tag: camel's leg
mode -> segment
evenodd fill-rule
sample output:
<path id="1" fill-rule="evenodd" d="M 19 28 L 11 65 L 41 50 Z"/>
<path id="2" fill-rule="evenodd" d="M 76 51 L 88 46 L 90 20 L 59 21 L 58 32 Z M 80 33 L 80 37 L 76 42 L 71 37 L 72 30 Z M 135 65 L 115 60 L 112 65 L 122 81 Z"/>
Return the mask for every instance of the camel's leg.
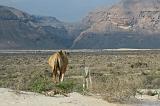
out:
<path id="1" fill-rule="evenodd" d="M 62 72 L 60 70 L 59 78 L 59 82 L 61 82 Z"/>
<path id="2" fill-rule="evenodd" d="M 64 73 L 62 73 L 61 76 L 60 82 L 62 82 L 64 78 Z"/>
<path id="3" fill-rule="evenodd" d="M 60 71 L 59 80 L 59 82 L 62 82 L 63 80 L 64 75 L 62 71 Z"/>
<path id="4" fill-rule="evenodd" d="M 54 84 L 55 83 L 57 83 L 57 69 L 53 69 L 53 74 L 52 75 Z"/>
<path id="5" fill-rule="evenodd" d="M 60 72 L 59 81 L 62 82 L 64 78 L 64 74 L 66 70 L 66 67 L 64 67 Z"/>

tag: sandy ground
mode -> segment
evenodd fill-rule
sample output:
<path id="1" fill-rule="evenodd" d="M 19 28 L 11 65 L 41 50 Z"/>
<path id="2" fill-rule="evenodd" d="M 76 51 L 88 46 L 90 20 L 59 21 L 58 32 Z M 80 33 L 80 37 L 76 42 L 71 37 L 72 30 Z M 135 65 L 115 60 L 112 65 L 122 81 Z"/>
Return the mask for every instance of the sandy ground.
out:
<path id="1" fill-rule="evenodd" d="M 48 97 L 40 94 L 29 92 L 25 92 L 17 93 L 14 91 L 9 89 L 1 88 L 0 89 L 0 106 L 118 106 L 115 104 L 111 104 L 107 102 L 100 99 L 84 96 L 83 96 L 79 94 L 74 92 L 74 93 L 69 94 L 69 97 L 65 97 L 60 95 L 58 95 L 54 97 Z"/>
<path id="2" fill-rule="evenodd" d="M 149 101 L 150 100 L 145 101 L 145 99 L 139 104 L 130 105 L 118 104 L 109 103 L 101 99 L 85 96 L 79 94 L 75 92 L 69 94 L 69 97 L 65 97 L 60 95 L 56 95 L 55 97 L 48 97 L 40 94 L 29 92 L 17 92 L 10 89 L 2 88 L 0 88 L 0 106 L 160 106 L 160 101 L 158 101 L 154 99 L 152 100 L 151 98 L 151 101 L 155 101 L 154 103 Z M 150 98 L 145 97 L 148 99 Z"/>

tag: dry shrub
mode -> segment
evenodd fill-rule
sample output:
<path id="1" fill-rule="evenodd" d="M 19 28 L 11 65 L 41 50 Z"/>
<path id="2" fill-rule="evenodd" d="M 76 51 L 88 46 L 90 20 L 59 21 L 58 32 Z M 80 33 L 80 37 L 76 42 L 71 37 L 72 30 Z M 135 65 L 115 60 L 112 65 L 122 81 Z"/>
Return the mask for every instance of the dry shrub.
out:
<path id="1" fill-rule="evenodd" d="M 154 78 L 154 80 L 152 80 L 152 85 L 153 83 L 154 88 L 158 88 L 156 89 L 160 88 L 160 78 Z"/>
<path id="2" fill-rule="evenodd" d="M 148 64 L 146 63 L 141 62 L 137 62 L 133 64 L 132 63 L 131 68 L 144 68 L 148 67 Z"/>
<path id="3" fill-rule="evenodd" d="M 147 92 L 147 95 L 152 96 L 154 96 L 158 94 L 158 93 L 154 91 L 154 92 L 150 90 Z"/>
<path id="4" fill-rule="evenodd" d="M 119 76 L 108 76 L 94 77 L 93 80 L 93 86 L 91 92 L 94 93 L 99 94 L 106 100 L 110 102 L 116 102 L 125 103 L 131 100 L 131 97 L 134 97 L 136 94 L 137 89 L 141 88 L 143 86 L 143 82 L 142 78 L 141 78 L 137 76 L 132 76 L 123 75 Z"/>

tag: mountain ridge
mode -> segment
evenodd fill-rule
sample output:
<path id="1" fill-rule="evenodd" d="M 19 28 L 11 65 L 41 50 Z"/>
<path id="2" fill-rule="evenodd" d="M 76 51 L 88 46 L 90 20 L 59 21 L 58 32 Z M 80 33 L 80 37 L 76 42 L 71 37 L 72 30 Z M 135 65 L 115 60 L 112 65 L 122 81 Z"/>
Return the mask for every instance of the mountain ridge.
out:
<path id="1" fill-rule="evenodd" d="M 14 8 L 5 6 L 0 6 L 0 49 L 105 49 L 109 48 L 111 49 L 120 48 L 149 49 L 153 49 L 160 48 L 160 0 L 121 0 L 120 2 L 108 8 L 99 9 L 91 12 L 79 23 L 67 23 L 60 21 L 55 17 L 41 16 L 35 16 Z"/>
<path id="2" fill-rule="evenodd" d="M 71 45 L 72 41 L 69 36 L 67 31 L 61 22 L 54 17 L 41 17 L 30 15 L 17 9 L 15 9 L 11 7 L 4 6 L 0 6 L 0 49 L 47 49 L 60 49 L 67 48 Z"/>
<path id="3" fill-rule="evenodd" d="M 87 30 L 83 31 L 74 41 L 72 47 L 77 49 L 85 47 L 87 48 L 117 48 L 160 48 L 160 46 L 157 47 L 160 43 L 160 1 L 156 0 L 145 0 L 147 1 L 141 0 L 122 0 L 122 1 L 117 4 L 116 4 L 109 8 L 105 9 L 101 9 L 97 11 L 90 12 L 83 21 L 89 26 Z M 86 45 L 86 42 L 89 42 L 87 46 L 87 47 L 83 45 Z M 155 42 L 151 40 L 155 38 Z"/>

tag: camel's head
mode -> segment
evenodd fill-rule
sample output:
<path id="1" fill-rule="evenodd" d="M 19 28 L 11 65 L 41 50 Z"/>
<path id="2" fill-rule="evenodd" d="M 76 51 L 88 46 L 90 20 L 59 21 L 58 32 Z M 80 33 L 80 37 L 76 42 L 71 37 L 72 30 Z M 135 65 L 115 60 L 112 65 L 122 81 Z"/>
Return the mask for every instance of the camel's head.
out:
<path id="1" fill-rule="evenodd" d="M 59 53 L 61 54 L 65 54 L 63 55 L 69 56 L 69 52 L 67 52 L 62 50 L 61 49 Z"/>

